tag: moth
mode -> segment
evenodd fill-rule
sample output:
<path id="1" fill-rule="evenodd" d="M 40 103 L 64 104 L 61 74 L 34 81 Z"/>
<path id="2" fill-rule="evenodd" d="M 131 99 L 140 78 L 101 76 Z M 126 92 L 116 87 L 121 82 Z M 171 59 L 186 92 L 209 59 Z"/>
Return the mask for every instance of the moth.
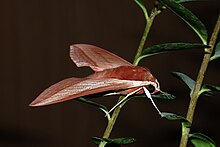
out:
<path id="1" fill-rule="evenodd" d="M 93 94 L 100 93 L 106 93 L 106 95 L 125 95 L 125 98 L 114 106 L 110 111 L 114 110 L 119 105 L 127 100 L 129 96 L 134 95 L 146 94 L 146 96 L 150 99 L 156 110 L 160 113 L 159 109 L 156 106 L 150 95 L 161 91 L 159 81 L 153 76 L 148 68 L 140 66 L 133 66 L 132 64 L 118 56 L 106 50 L 92 45 L 86 44 L 75 44 L 70 46 L 70 57 L 77 67 L 81 67 L 88 66 L 95 72 L 87 77 L 81 78 L 71 78 L 65 79 L 51 86 L 42 92 L 35 100 L 31 102 L 30 106 L 41 106 L 53 104 Z"/>

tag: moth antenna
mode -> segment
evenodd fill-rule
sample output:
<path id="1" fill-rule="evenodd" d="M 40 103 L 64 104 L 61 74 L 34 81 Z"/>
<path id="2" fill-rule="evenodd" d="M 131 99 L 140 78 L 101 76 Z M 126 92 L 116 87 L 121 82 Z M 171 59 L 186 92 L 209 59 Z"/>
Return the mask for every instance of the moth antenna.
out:
<path id="1" fill-rule="evenodd" d="M 146 87 L 143 87 L 144 91 L 146 95 L 151 101 L 151 102 L 160 115 L 161 115 L 161 112 L 160 111 L 154 102 L 152 98 L 150 93 Z"/>
<path id="2" fill-rule="evenodd" d="M 116 108 L 119 106 L 128 99 L 128 97 L 134 94 L 140 90 L 143 89 L 141 88 L 143 87 L 139 88 L 136 90 L 130 93 L 129 93 L 120 101 L 113 107 L 111 109 L 109 112 L 110 113 Z"/>

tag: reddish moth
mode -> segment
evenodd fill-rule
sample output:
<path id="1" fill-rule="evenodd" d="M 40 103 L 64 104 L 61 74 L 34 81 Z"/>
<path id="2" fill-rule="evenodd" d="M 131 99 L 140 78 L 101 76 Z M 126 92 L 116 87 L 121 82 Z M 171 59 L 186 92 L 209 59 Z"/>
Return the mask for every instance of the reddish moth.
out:
<path id="1" fill-rule="evenodd" d="M 155 77 L 151 73 L 148 68 L 139 66 L 134 66 L 130 63 L 114 54 L 103 49 L 92 45 L 84 44 L 77 44 L 70 46 L 70 56 L 72 60 L 78 67 L 89 66 L 95 73 L 91 75 L 84 78 L 71 78 L 65 79 L 51 86 L 41 93 L 29 106 L 42 106 L 61 102 L 89 95 L 103 92 L 108 93 L 105 95 L 111 95 L 115 94 L 120 95 L 125 95 L 125 98 L 115 105 L 109 112 L 113 110 L 118 106 L 127 100 L 129 96 L 133 95 L 144 94 L 149 98 L 160 115 L 161 113 L 152 100 L 151 95 L 157 92 L 161 92 L 159 83 Z"/>

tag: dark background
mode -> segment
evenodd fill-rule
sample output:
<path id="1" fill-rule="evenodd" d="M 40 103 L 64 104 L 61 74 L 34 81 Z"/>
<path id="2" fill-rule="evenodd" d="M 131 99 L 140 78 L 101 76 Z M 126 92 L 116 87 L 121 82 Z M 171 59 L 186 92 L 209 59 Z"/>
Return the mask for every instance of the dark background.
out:
<path id="1" fill-rule="evenodd" d="M 0 146 L 9 147 L 68 147 L 73 146 L 88 147 L 96 146 L 90 141 L 93 136 L 101 137 L 103 133 L 107 123 L 102 112 L 92 106 L 81 103 L 73 100 L 45 107 L 32 108 L 27 105 L 33 100 L 46 88 L 52 84 L 68 77 L 83 77 L 93 72 L 88 68 L 78 68 L 74 65 L 69 57 L 69 45 L 76 43 L 87 43 L 102 47 L 118 55 L 131 62 L 141 37 L 145 22 L 144 21 L 142 12 L 134 2 L 130 0 L 116 0 L 112 1 L 94 0 L 16 0 L 2 0 L 0 6 L 0 64 L 1 70 L 0 75 L 1 79 L 0 90 Z M 161 119 L 153 107 L 149 100 L 132 100 L 123 108 L 112 133 L 111 137 L 134 137 L 137 141 L 135 145 L 129 145 L 134 147 L 146 146 L 178 146 L 181 132 L 181 127 L 179 123 Z M 149 67 L 161 83 L 161 89 L 177 96 L 176 100 L 169 101 L 163 100 L 154 100 L 162 111 L 175 113 L 185 116 L 189 100 L 189 90 L 179 81 L 170 74 L 173 71 L 180 71 L 187 74 L 195 79 L 202 59 L 203 54 L 203 50 L 192 50 L 163 54 L 151 57 L 141 61 L 140 65 Z M 147 41 L 147 46 L 159 43 L 172 42 L 201 42 L 198 38 L 187 25 L 171 12 L 167 10 L 156 18 Z M 201 97 L 198 104 L 193 125 L 192 131 L 204 133 L 216 141 L 217 145 L 220 145 L 219 110 L 220 94 L 217 92 L 215 97 Z M 189 4 L 184 4 L 196 14 L 204 23 L 207 27 L 209 34 L 211 33 L 218 15 L 220 4 L 219 0 L 202 2 L 196 2 Z M 204 82 L 220 85 L 219 74 L 219 61 L 214 61 L 210 65 Z M 110 108 L 116 103 L 117 97 L 94 98 L 95 100 Z M 148 3 L 149 7 L 153 5 Z"/>

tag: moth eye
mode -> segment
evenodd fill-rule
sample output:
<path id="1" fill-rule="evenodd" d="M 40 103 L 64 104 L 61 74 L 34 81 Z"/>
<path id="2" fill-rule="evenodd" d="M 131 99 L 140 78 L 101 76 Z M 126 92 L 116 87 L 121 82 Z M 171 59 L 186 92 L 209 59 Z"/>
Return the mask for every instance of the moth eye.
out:
<path id="1" fill-rule="evenodd" d="M 155 87 L 154 86 L 150 84 L 150 85 L 147 86 L 147 88 L 151 94 L 152 93 L 155 91 Z"/>

